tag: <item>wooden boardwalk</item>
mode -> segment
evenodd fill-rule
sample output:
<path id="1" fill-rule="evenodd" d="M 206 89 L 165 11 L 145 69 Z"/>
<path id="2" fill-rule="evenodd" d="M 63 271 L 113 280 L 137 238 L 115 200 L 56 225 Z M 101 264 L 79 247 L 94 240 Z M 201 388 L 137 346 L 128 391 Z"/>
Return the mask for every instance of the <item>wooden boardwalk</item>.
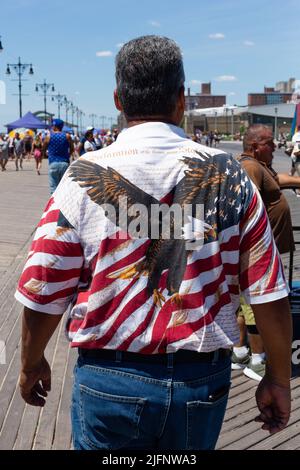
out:
<path id="1" fill-rule="evenodd" d="M 64 335 L 64 326 L 63 322 L 49 343 L 46 355 L 52 367 L 52 390 L 43 409 L 27 406 L 20 396 L 17 383 L 20 363 L 20 334 L 22 306 L 14 300 L 14 291 L 26 258 L 32 234 L 48 197 L 48 189 L 46 169 L 41 177 L 36 177 L 32 170 L 33 162 L 25 162 L 25 169 L 22 175 L 15 172 L 10 161 L 8 171 L 0 176 L 0 188 L 1 193 L 0 204 L 1 217 L 0 222 L 0 344 L 5 343 L 6 361 L 0 351 L 0 449 L 32 450 L 67 449 L 72 448 L 70 419 L 69 414 L 73 368 L 77 356 L 76 351 L 70 350 Z M 293 408 L 292 417 L 287 428 L 279 434 L 269 437 L 253 419 L 257 414 L 254 395 L 257 383 L 247 378 L 239 372 L 234 372 L 232 376 L 232 387 L 224 423 L 217 447 L 221 449 L 300 449 L 300 377 L 292 379 L 293 397 Z M 293 211 L 293 220 L 300 225 L 299 200 L 288 190 L 288 195 Z M 300 267 L 300 249 L 295 258 L 295 265 Z M 295 269 L 295 276 L 299 277 L 299 271 Z"/>

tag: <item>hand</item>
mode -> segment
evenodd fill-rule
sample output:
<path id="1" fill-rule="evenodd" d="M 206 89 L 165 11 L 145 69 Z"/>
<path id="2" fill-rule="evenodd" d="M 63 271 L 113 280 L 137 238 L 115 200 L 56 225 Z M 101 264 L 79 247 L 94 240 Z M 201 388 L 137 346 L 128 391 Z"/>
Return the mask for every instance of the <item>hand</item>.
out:
<path id="1" fill-rule="evenodd" d="M 46 400 L 42 397 L 47 397 L 48 393 L 47 392 L 51 390 L 51 370 L 49 365 L 47 361 L 44 356 L 35 367 L 30 369 L 26 369 L 22 368 L 21 370 L 19 383 L 21 395 L 25 402 L 33 406 L 37 406 L 44 407 Z"/>
<path id="2" fill-rule="evenodd" d="M 266 375 L 259 384 L 256 393 L 256 399 L 260 415 L 254 419 L 255 421 L 264 423 L 261 429 L 269 431 L 270 434 L 274 434 L 282 430 L 287 424 L 290 416 L 291 404 L 291 392 L 289 386 L 283 386 L 275 383 L 269 378 Z"/>

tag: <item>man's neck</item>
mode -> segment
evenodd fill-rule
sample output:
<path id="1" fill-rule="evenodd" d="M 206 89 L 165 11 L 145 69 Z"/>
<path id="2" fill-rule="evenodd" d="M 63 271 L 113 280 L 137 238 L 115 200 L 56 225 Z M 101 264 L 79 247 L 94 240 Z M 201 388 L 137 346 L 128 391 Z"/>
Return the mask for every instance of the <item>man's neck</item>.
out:
<path id="1" fill-rule="evenodd" d="M 243 151 L 242 154 L 244 156 L 246 156 L 256 159 L 254 153 L 253 153 L 250 151 Z"/>
<path id="2" fill-rule="evenodd" d="M 163 116 L 154 116 L 152 117 L 148 117 L 138 118 L 127 120 L 128 128 L 141 124 L 152 122 L 162 122 L 164 123 L 173 125 L 178 126 L 179 124 L 175 122 L 170 118 Z"/>

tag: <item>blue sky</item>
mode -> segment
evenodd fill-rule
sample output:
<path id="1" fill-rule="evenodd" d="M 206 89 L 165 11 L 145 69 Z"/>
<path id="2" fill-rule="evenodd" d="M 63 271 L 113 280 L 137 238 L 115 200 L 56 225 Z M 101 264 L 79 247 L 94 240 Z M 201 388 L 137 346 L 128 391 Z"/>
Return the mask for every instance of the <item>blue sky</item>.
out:
<path id="1" fill-rule="evenodd" d="M 211 81 L 213 93 L 227 95 L 229 104 L 247 104 L 247 92 L 260 92 L 265 85 L 274 86 L 275 82 L 293 77 L 300 78 L 300 62 L 297 58 L 298 54 L 300 6 L 299 0 L 252 0 L 248 2 L 237 0 L 150 0 L 116 0 L 112 2 L 100 0 L 53 0 L 43 3 L 39 0 L 2 0 L 1 5 L 0 35 L 4 49 L 0 56 L 0 79 L 6 83 L 6 104 L 0 104 L 0 130 L 5 123 L 18 118 L 18 109 L 17 82 L 10 80 L 17 78 L 13 71 L 9 79 L 5 74 L 7 62 L 16 63 L 20 55 L 23 62 L 33 62 L 34 76 L 24 74 L 23 92 L 30 96 L 23 96 L 23 112 L 43 109 L 42 97 L 34 91 L 35 84 L 44 80 L 55 84 L 56 91 L 64 94 L 85 112 L 84 125 L 90 125 L 89 115 L 95 112 L 98 116 L 117 117 L 112 96 L 114 88 L 114 58 L 121 44 L 135 37 L 146 34 L 158 34 L 173 38 L 183 50 L 187 86 L 194 92 L 200 92 L 200 82 Z M 48 110 L 56 113 L 57 105 L 48 99 Z"/>

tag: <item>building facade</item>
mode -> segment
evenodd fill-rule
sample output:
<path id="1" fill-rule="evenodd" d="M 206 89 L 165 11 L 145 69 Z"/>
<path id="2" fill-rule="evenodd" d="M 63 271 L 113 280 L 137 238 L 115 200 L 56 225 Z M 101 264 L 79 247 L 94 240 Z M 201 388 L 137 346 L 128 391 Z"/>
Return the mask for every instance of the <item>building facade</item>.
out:
<path id="1" fill-rule="evenodd" d="M 199 109 L 215 107 L 221 107 L 226 105 L 226 95 L 213 95 L 211 92 L 211 83 L 202 83 L 201 88 L 201 93 L 197 93 L 192 95 L 188 87 L 188 93 L 185 97 L 185 107 L 186 111 L 190 111 L 195 109 Z"/>
<path id="2" fill-rule="evenodd" d="M 292 100 L 292 92 L 282 92 L 275 89 L 276 88 L 265 87 L 263 93 L 248 93 L 248 106 L 256 106 L 271 105 L 275 105 L 285 103 L 287 103 Z M 283 84 L 281 88 L 286 87 Z M 282 81 L 278 83 L 283 83 Z"/>

